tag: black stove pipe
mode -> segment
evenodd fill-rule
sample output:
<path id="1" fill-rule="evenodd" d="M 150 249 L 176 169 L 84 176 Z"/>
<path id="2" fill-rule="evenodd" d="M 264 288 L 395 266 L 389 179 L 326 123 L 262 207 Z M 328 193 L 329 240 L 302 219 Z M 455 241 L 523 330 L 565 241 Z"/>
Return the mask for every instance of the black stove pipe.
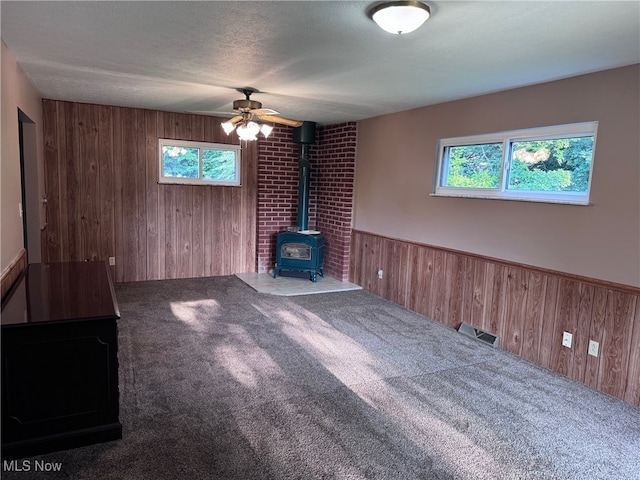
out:
<path id="1" fill-rule="evenodd" d="M 309 200 L 310 178 L 309 145 L 315 143 L 316 123 L 312 122 L 304 121 L 302 126 L 294 128 L 293 135 L 293 141 L 300 145 L 298 158 L 299 168 L 298 216 L 298 230 L 308 230 L 308 214 Z"/>

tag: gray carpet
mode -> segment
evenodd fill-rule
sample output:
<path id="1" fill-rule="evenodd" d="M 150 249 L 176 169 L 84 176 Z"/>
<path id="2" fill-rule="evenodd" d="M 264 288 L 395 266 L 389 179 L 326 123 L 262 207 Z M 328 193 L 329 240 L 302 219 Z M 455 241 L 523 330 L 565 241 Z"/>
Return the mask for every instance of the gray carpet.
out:
<path id="1" fill-rule="evenodd" d="M 640 409 L 488 346 L 363 291 L 283 297 L 257 293 L 234 276 L 213 278 L 119 284 L 116 289 L 122 316 L 119 323 L 121 415 L 125 437 L 120 441 L 49 454 L 31 460 L 62 463 L 60 473 L 2 472 L 5 479 L 379 479 L 640 479 Z"/>

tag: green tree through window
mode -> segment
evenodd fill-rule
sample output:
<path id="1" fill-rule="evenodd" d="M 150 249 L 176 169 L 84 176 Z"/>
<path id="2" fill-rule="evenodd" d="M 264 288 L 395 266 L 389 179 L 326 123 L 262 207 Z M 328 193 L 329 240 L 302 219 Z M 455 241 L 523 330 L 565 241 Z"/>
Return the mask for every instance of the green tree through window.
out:
<path id="1" fill-rule="evenodd" d="M 502 161 L 502 144 L 482 144 L 478 145 L 471 145 L 450 147 L 448 151 L 449 156 L 448 165 L 448 173 L 446 179 L 445 185 L 453 187 L 486 188 L 498 188 L 500 180 L 500 172 Z"/>
<path id="2" fill-rule="evenodd" d="M 441 139 L 438 142 L 438 158 L 435 191 L 437 195 L 545 201 L 582 204 L 588 204 L 598 122 L 579 123 Z"/>
<path id="3" fill-rule="evenodd" d="M 220 144 L 164 139 L 160 139 L 160 168 L 159 183 L 177 183 L 211 185 L 240 185 L 240 147 L 235 145 Z"/>
<path id="4" fill-rule="evenodd" d="M 564 191 L 581 192 L 588 192 L 589 176 L 593 154 L 593 137 L 579 137 L 548 140 L 516 142 L 512 142 L 512 157 L 508 188 L 514 190 L 522 190 L 558 192 Z"/>
<path id="5" fill-rule="evenodd" d="M 199 174 L 199 149 L 195 148 L 188 148 L 177 146 L 162 146 L 163 158 L 163 174 L 168 177 L 187 178 L 198 178 Z"/>
<path id="6" fill-rule="evenodd" d="M 236 178 L 235 152 L 209 149 L 203 149 L 203 178 L 211 180 L 223 180 L 232 181 Z"/>

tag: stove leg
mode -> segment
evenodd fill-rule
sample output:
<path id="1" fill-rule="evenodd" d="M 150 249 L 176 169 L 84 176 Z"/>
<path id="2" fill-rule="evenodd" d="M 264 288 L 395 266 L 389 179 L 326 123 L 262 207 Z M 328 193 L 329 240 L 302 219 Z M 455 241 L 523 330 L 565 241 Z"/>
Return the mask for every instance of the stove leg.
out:
<path id="1" fill-rule="evenodd" d="M 280 269 L 276 267 L 274 270 L 273 276 L 274 280 L 276 278 L 278 274 Z"/>

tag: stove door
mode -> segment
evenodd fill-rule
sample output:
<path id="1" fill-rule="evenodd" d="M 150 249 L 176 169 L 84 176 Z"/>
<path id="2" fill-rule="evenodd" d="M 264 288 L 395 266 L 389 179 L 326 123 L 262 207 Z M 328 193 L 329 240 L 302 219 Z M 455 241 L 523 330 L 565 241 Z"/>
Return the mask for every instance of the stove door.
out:
<path id="1" fill-rule="evenodd" d="M 311 260 L 312 256 L 312 246 L 302 243 L 285 243 L 281 245 L 281 254 L 280 256 L 281 260 L 285 259 L 300 260 Z"/>

